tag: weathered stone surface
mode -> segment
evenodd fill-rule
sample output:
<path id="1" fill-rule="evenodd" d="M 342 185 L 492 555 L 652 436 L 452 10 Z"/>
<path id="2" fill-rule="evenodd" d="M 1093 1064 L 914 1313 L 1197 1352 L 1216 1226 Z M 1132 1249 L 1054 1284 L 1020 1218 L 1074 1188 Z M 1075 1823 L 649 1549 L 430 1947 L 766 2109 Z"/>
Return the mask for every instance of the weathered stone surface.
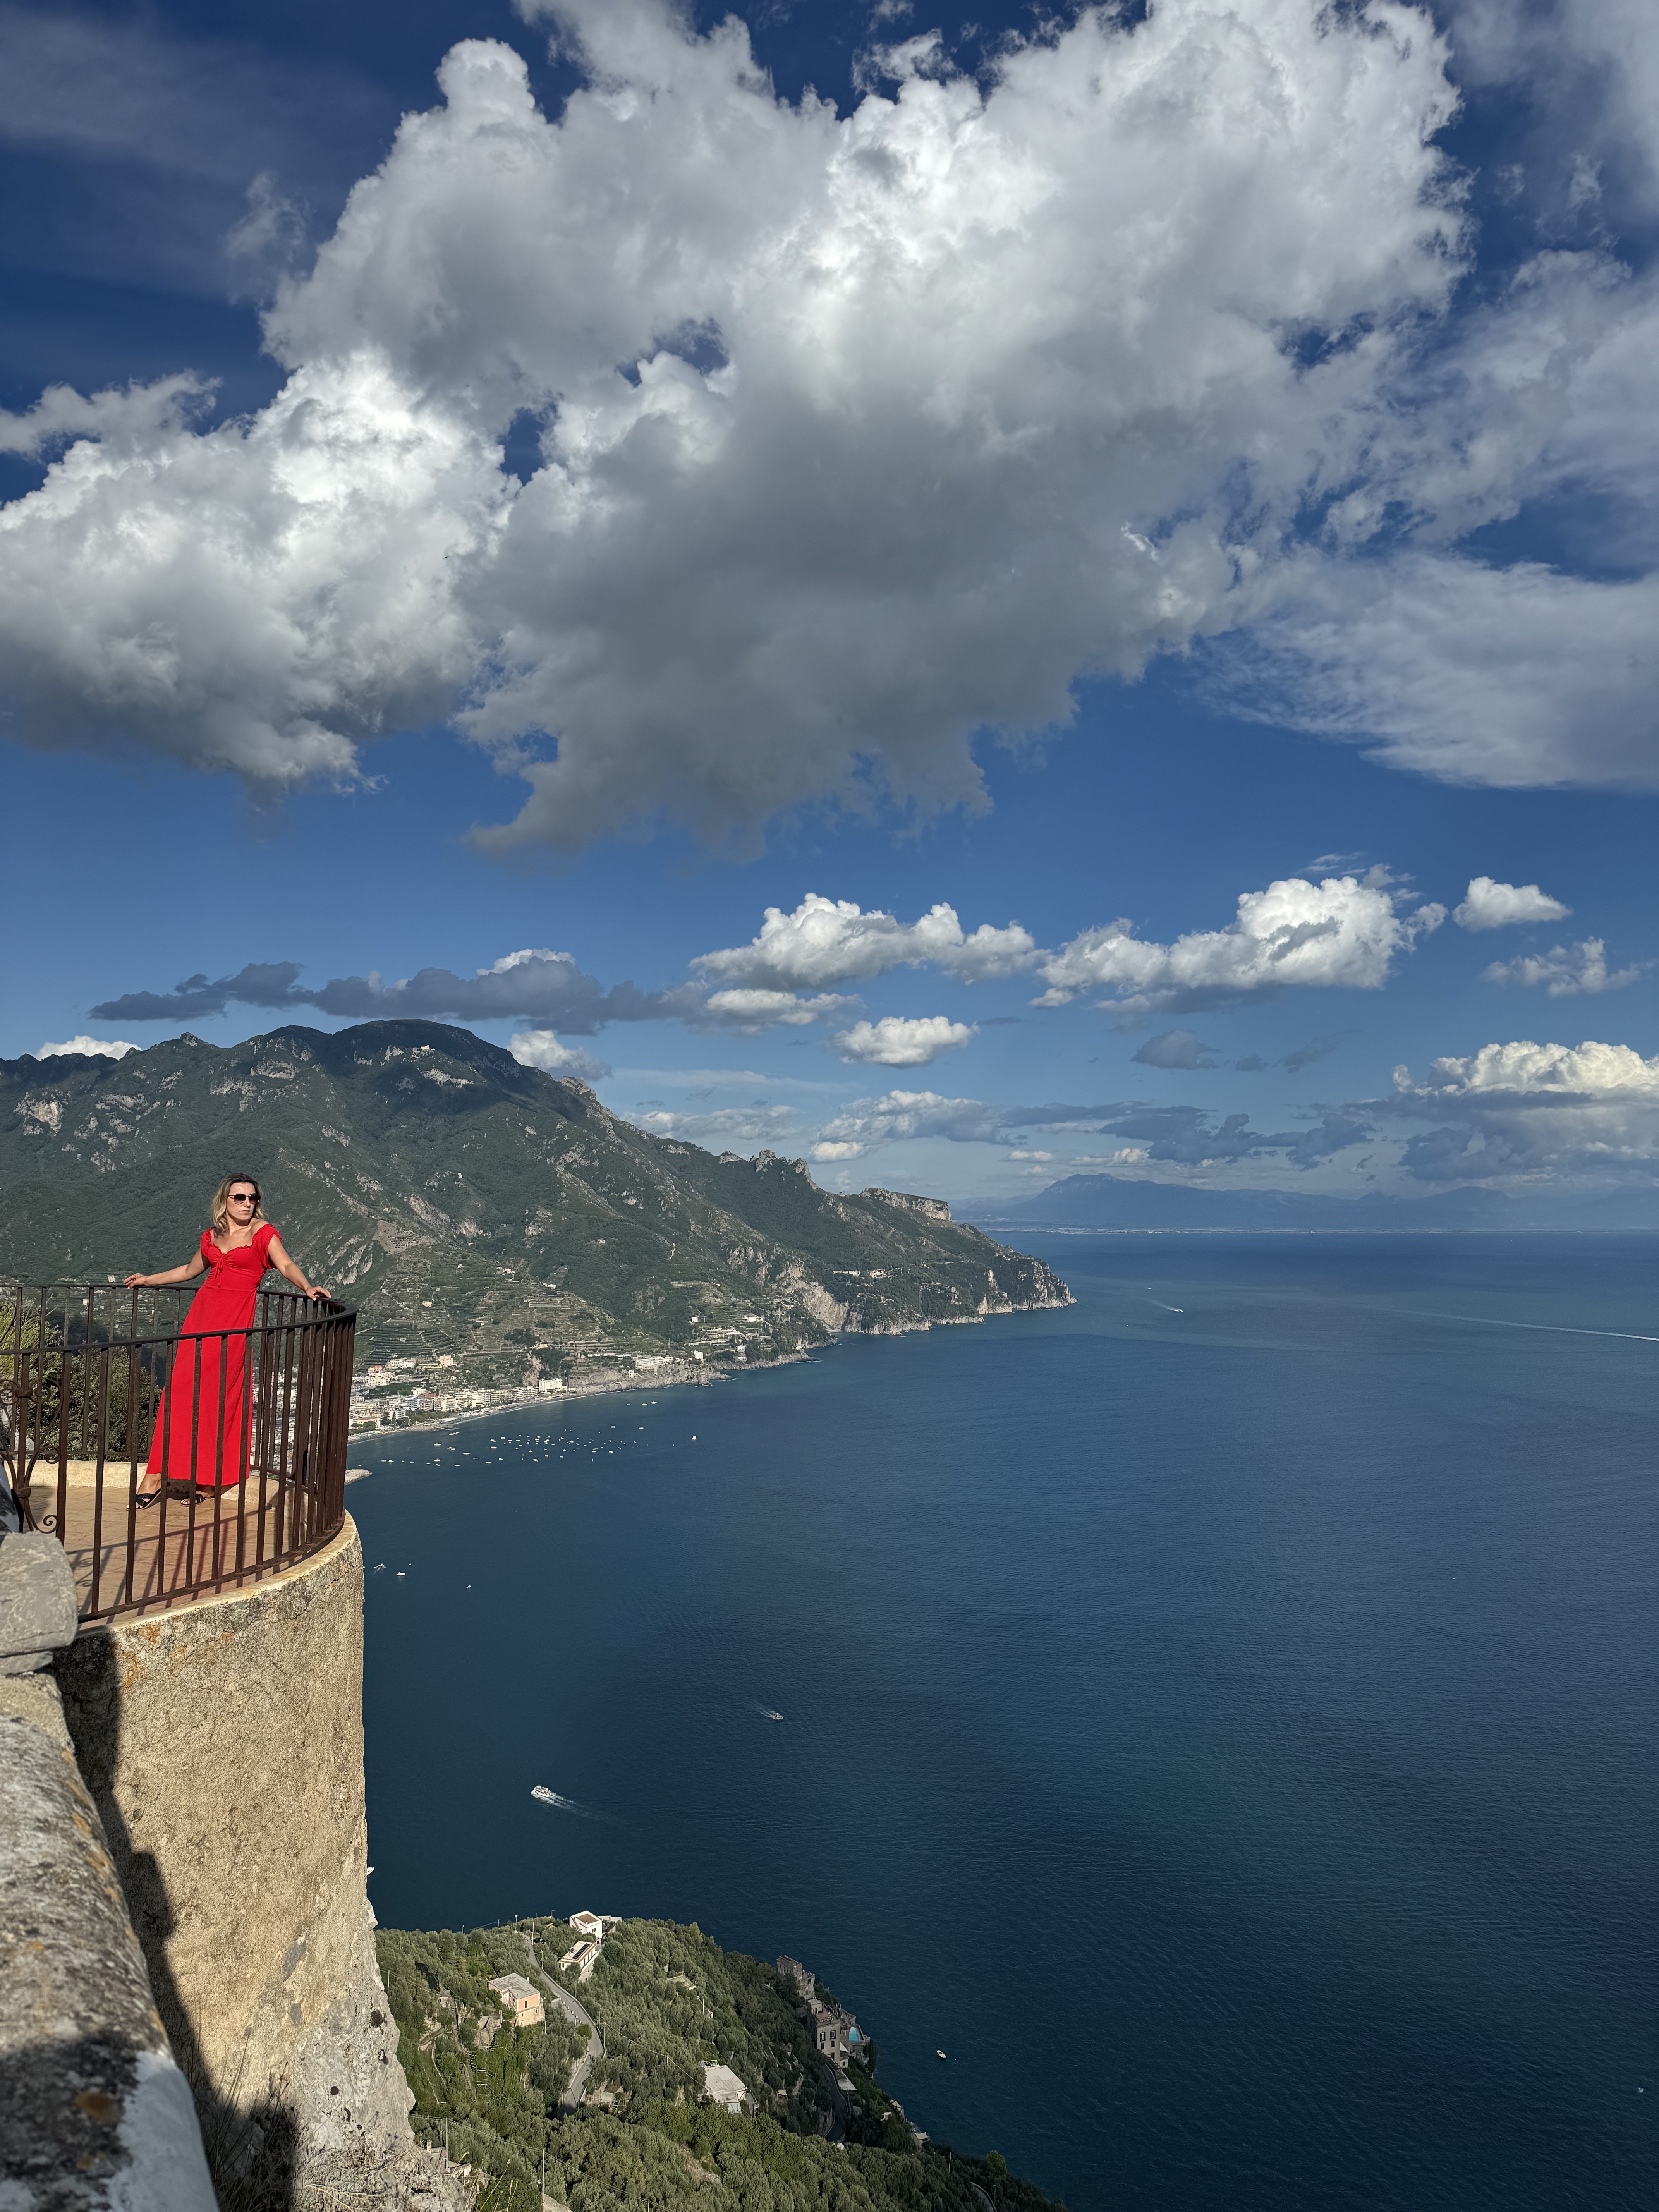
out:
<path id="1" fill-rule="evenodd" d="M 214 2212 L 215 2203 L 190 2092 L 167 2045 L 97 1811 L 76 1768 L 56 1684 L 48 1674 L 0 1679 L 0 2205 L 7 2212 Z"/>
<path id="2" fill-rule="evenodd" d="M 76 1604 L 70 1565 L 60 1542 L 51 1534 L 15 1532 L 0 1536 L 0 1676 L 29 1674 L 48 1665 L 54 1652 L 72 1644 L 77 1629 Z"/>
<path id="3" fill-rule="evenodd" d="M 406 2121 L 411 2098 L 397 2057 L 397 2032 L 375 1964 L 368 1903 L 362 1728 L 362 1565 L 355 1527 L 348 1518 L 341 1536 L 307 1562 L 255 1588 L 86 1632 L 58 1666 L 82 1769 L 102 1812 L 161 2013 L 196 2094 L 215 2173 L 239 2177 L 238 2199 L 295 2208 L 442 2203 Z"/>

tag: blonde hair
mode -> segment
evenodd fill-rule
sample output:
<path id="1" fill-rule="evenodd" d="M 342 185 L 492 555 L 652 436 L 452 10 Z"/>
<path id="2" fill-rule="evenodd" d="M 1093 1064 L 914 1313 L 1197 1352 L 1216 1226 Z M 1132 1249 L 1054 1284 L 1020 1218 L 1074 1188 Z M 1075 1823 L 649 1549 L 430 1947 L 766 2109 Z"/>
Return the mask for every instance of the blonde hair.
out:
<path id="1" fill-rule="evenodd" d="M 216 1232 L 222 1232 L 228 1225 L 229 1193 L 236 1184 L 252 1183 L 255 1194 L 255 1203 L 250 1220 L 252 1224 L 261 1224 L 264 1220 L 258 1178 L 252 1174 L 240 1173 L 228 1176 L 221 1182 L 214 1194 L 211 1206 L 212 1227 Z"/>

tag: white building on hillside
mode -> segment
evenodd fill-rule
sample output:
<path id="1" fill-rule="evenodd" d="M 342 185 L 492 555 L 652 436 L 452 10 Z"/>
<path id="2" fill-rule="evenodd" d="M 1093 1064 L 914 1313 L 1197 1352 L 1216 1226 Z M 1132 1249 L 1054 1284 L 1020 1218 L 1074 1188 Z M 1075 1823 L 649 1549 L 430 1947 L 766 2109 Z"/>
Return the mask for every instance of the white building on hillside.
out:
<path id="1" fill-rule="evenodd" d="M 716 2105 L 733 2114 L 740 2113 L 750 2095 L 746 2087 L 734 2071 L 723 2063 L 704 2063 L 705 2094 Z"/>

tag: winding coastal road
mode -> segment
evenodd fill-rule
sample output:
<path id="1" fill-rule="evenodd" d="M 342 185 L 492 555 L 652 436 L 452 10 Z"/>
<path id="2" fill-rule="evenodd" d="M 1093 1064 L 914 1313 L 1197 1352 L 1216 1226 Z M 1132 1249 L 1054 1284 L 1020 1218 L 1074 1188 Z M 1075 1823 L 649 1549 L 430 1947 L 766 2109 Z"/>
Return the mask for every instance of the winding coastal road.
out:
<path id="1" fill-rule="evenodd" d="M 551 1978 L 536 1959 L 533 1942 L 526 1938 L 532 1973 L 545 1996 L 550 1997 L 574 2027 L 586 2026 L 591 2033 L 584 2056 L 577 2061 L 556 2107 L 561 2113 L 573 2112 L 580 2107 L 594 2062 L 605 2054 L 603 2036 L 597 2022 L 571 1993 Z"/>

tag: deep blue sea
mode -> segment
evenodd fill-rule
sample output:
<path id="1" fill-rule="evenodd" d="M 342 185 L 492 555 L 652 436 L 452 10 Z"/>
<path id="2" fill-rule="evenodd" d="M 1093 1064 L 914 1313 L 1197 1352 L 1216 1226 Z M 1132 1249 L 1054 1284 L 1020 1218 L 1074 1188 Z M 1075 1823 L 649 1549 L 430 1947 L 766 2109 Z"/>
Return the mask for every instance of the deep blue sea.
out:
<path id="1" fill-rule="evenodd" d="M 372 1899 L 386 1925 L 461 1926 L 576 1908 L 693 1920 L 729 1948 L 804 1957 L 878 2039 L 882 2078 L 935 2138 L 987 2150 L 1083 2212 L 1651 2212 L 1659 2196 L 1659 1239 L 1032 1237 L 1078 1294 L 1074 1309 L 875 1341 L 710 1388 L 605 1397 L 357 1446 L 374 1476 L 349 1491 L 368 1555 L 367 1730 Z"/>

